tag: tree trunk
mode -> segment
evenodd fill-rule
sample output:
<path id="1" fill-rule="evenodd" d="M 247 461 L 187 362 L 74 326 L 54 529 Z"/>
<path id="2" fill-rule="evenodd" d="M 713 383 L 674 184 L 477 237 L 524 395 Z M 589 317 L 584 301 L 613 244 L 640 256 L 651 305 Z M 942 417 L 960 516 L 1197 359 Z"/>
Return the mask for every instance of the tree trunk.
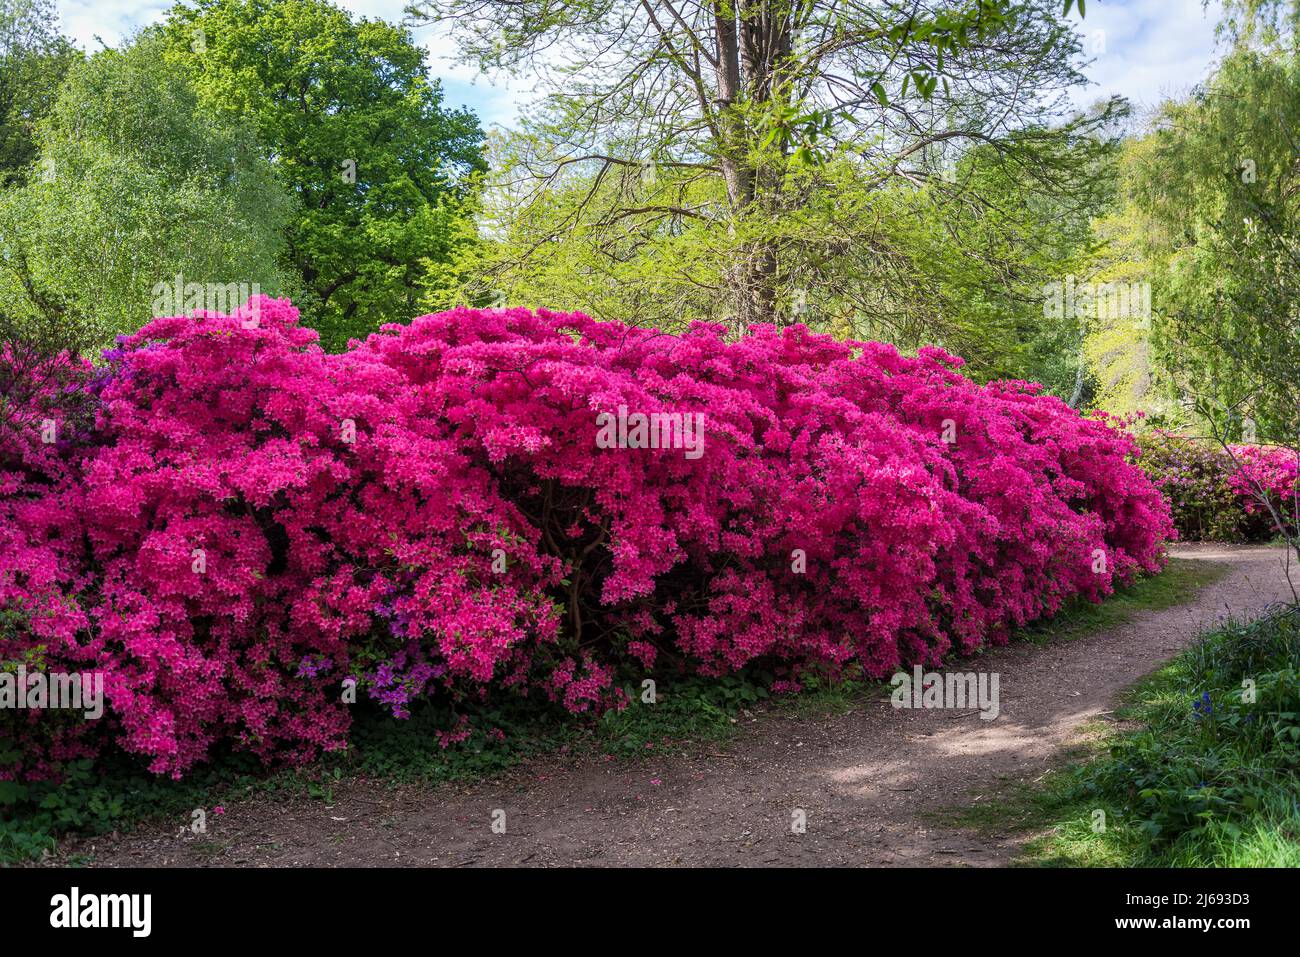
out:
<path id="1" fill-rule="evenodd" d="M 768 214 L 776 212 L 783 174 L 780 169 L 753 167 L 742 105 L 759 111 L 779 94 L 778 67 L 791 50 L 790 10 L 769 0 L 733 0 L 730 9 L 715 0 L 715 19 L 718 42 L 718 77 L 721 148 L 719 157 L 733 218 L 741 220 L 754 214 Z M 737 261 L 728 278 L 737 323 L 741 330 L 753 323 L 779 323 L 776 307 L 777 250 L 774 244 L 762 238 L 741 242 Z"/>
<path id="2" fill-rule="evenodd" d="M 743 159 L 745 155 L 745 139 L 742 118 L 738 111 L 742 98 L 738 29 L 734 8 L 715 0 L 715 25 L 717 37 L 717 74 L 718 96 L 716 104 L 719 116 L 719 161 L 726 186 L 732 215 L 739 215 L 749 207 L 754 198 L 752 171 L 747 169 Z"/>

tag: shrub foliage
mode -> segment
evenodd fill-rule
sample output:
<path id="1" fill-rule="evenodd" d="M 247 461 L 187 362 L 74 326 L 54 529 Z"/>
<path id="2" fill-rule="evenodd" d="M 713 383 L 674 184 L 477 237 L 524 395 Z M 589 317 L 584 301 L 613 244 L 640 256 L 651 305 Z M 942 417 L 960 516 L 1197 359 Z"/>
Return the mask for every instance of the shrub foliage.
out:
<path id="1" fill-rule="evenodd" d="M 1297 453 L 1286 448 L 1254 445 L 1232 445 L 1226 448 L 1185 436 L 1155 430 L 1141 437 L 1142 466 L 1168 500 L 1179 537 L 1185 540 L 1262 541 L 1296 527 Z"/>
<path id="2" fill-rule="evenodd" d="M 41 387 L 11 392 L 0 419 L 0 664 L 104 674 L 108 708 L 99 722 L 53 710 L 4 711 L 9 781 L 37 780 L 110 747 L 140 756 L 154 773 L 179 777 L 221 745 L 292 763 L 347 744 L 350 684 L 402 717 L 417 697 L 456 702 L 502 692 L 545 696 L 574 712 L 601 712 L 626 702 L 618 672 L 726 674 L 757 661 L 777 674 L 776 691 L 854 666 L 870 677 L 1006 641 L 1010 628 L 1051 614 L 1074 595 L 1097 600 L 1139 572 L 1158 570 L 1172 529 L 1168 506 L 1136 465 L 1136 444 L 1116 421 L 1085 418 L 1023 381 L 976 385 L 960 373 L 961 360 L 931 348 L 906 358 L 890 346 L 759 326 L 735 341 L 720 326 L 697 324 L 680 336 L 547 311 L 458 309 L 384 329 L 340 355 L 327 355 L 287 301 L 258 298 L 238 314 L 163 318 L 120 340 L 98 369 L 63 362 Z M 701 414 L 703 449 L 600 447 L 596 417 L 620 411 Z"/>

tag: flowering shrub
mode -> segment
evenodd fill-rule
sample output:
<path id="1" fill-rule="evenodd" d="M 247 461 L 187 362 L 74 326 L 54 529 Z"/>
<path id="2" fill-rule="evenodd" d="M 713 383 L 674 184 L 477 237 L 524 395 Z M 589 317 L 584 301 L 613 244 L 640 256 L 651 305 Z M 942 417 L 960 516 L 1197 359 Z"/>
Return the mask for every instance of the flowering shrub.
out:
<path id="1" fill-rule="evenodd" d="M 737 342 L 701 323 L 680 338 L 563 313 L 461 309 L 386 328 L 341 355 L 325 355 L 287 302 L 261 299 L 237 315 L 160 318 L 120 342 L 99 373 L 80 369 L 76 393 L 96 416 L 63 450 L 6 453 L 0 496 L 0 662 L 35 661 L 48 670 L 100 670 L 105 676 L 108 715 L 94 727 L 36 712 L 0 718 L 19 741 L 20 762 L 9 777 L 49 774 L 56 760 L 111 744 L 144 758 L 153 772 L 178 776 L 222 742 L 272 760 L 300 761 L 347 743 L 349 679 L 400 718 L 414 699 L 434 694 L 455 701 L 499 688 L 544 695 L 576 713 L 622 706 L 617 668 L 723 674 L 762 659 L 790 689 L 810 670 L 835 672 L 854 662 L 872 676 L 1006 641 L 1010 628 L 1054 612 L 1073 595 L 1096 600 L 1139 572 L 1158 570 L 1172 529 L 1166 504 L 1132 459 L 1138 451 L 1128 434 L 1108 419 L 1088 420 L 1026 382 L 977 386 L 959 373 L 961 361 L 934 348 L 908 359 L 889 346 L 761 327 Z M 597 443 L 598 419 L 628 409 L 645 416 L 702 415 L 698 455 L 664 443 Z"/>
<path id="2" fill-rule="evenodd" d="M 1143 453 L 1140 464 L 1167 499 L 1179 537 L 1188 540 L 1245 541 L 1265 540 L 1275 535 L 1274 524 L 1259 495 L 1266 490 L 1282 516 L 1295 515 L 1296 464 L 1295 453 L 1277 448 L 1246 445 L 1232 445 L 1232 455 L 1211 443 L 1155 429 L 1140 438 Z"/>
<path id="3" fill-rule="evenodd" d="M 1265 520 L 1269 534 L 1286 533 L 1296 535 L 1297 517 L 1300 513 L 1300 453 L 1292 449 L 1270 446 L 1236 445 L 1230 449 L 1235 465 L 1228 479 L 1229 488 L 1244 502 L 1246 512 L 1250 515 Z"/>
<path id="4" fill-rule="evenodd" d="M 1261 531 L 1243 507 L 1241 501 L 1229 484 L 1233 463 L 1221 450 L 1205 442 L 1157 430 L 1142 435 L 1139 441 L 1143 451 L 1140 464 L 1169 502 L 1174 523 L 1181 539 L 1189 540 L 1242 541 L 1257 537 Z"/>
<path id="5" fill-rule="evenodd" d="M 36 671 L 44 667 L 46 645 L 63 646 L 88 624 L 74 596 L 91 582 L 88 571 L 69 555 L 79 529 L 74 482 L 89 451 L 96 396 L 106 380 L 87 363 L 47 354 L 18 342 L 0 344 L 0 672 L 14 671 L 19 665 Z M 17 764 L 12 742 L 0 737 L 0 784 L 23 770 L 32 777 L 49 772 L 49 761 L 86 756 L 88 749 L 77 741 L 81 729 L 65 720 L 50 719 L 35 711 L 0 713 L 0 729 L 16 734 L 22 741 L 26 761 Z"/>

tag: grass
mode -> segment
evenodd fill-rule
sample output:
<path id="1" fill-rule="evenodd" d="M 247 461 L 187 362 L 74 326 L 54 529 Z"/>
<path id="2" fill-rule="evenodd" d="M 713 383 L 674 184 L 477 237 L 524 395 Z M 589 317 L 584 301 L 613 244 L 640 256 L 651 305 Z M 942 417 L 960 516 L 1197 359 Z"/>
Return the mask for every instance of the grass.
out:
<path id="1" fill-rule="evenodd" d="M 122 758 L 93 769 L 88 762 L 71 765 L 64 785 L 39 789 L 9 804 L 22 812 L 0 818 L 0 862 L 30 859 L 55 849 L 58 834 L 100 833 L 153 821 L 189 821 L 196 808 L 206 810 L 259 792 L 331 802 L 339 785 L 364 777 L 391 785 L 480 779 L 504 772 L 531 757 L 565 752 L 607 754 L 626 760 L 652 756 L 664 748 L 695 742 L 724 742 L 736 732 L 738 717 L 746 710 L 780 708 L 798 717 L 842 713 L 881 696 L 885 683 L 852 679 L 830 682 L 808 679 L 802 694 L 769 698 L 770 675 L 753 670 L 717 679 L 687 678 L 659 682 L 653 707 L 641 703 L 643 688 L 630 681 L 625 688 L 633 705 L 584 724 L 555 709 L 517 700 L 469 712 L 469 739 L 445 750 L 437 745 L 437 733 L 450 727 L 448 713 L 434 706 L 415 709 L 409 721 L 395 721 L 375 709 L 362 709 L 354 722 L 351 747 L 305 768 L 268 773 L 245 755 L 222 754 L 180 782 L 156 779 Z M 1018 637 L 1037 642 L 1081 637 L 1118 624 L 1137 612 L 1168 607 L 1191 599 L 1199 588 L 1225 571 L 1213 563 L 1174 559 L 1163 574 L 1142 579 L 1099 605 L 1073 603 L 1051 620 L 1024 630 Z"/>
<path id="2" fill-rule="evenodd" d="M 1201 588 L 1224 576 L 1229 568 L 1225 564 L 1201 560 L 1172 558 L 1163 574 L 1143 578 L 1130 587 L 1119 589 L 1099 605 L 1082 599 L 1074 599 L 1056 616 L 1030 625 L 1019 632 L 1017 637 L 1037 644 L 1083 637 L 1117 627 L 1138 612 L 1163 610 L 1190 601 Z"/>
<path id="3" fill-rule="evenodd" d="M 1300 611 L 1293 607 L 1251 622 L 1230 624 L 1206 635 L 1155 673 L 1132 688 L 1116 717 L 1124 723 L 1097 729 L 1068 765 L 1051 773 L 1035 785 L 1010 784 L 973 805 L 944 815 L 946 823 L 987 833 L 1032 835 L 1020 863 L 1051 866 L 1196 867 L 1300 867 Z"/>

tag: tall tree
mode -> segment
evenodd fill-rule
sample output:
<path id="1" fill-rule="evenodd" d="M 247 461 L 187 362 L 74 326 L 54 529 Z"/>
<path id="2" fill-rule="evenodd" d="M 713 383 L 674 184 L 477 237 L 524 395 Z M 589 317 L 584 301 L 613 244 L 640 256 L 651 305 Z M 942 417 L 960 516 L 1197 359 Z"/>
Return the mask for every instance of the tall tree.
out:
<path id="1" fill-rule="evenodd" d="M 1165 228 L 1149 232 L 1151 262 L 1157 267 L 1153 297 L 1158 303 L 1155 342 L 1179 397 L 1198 408 L 1217 432 L 1236 439 L 1248 433 L 1285 441 L 1300 439 L 1300 223 L 1300 59 L 1294 49 L 1251 45 L 1234 48 L 1204 88 L 1188 102 L 1166 104 L 1138 172 L 1137 200 L 1141 209 Z"/>
<path id="2" fill-rule="evenodd" d="M 905 237 L 943 224 L 941 210 L 990 208 L 976 188 L 997 176 L 954 176 L 962 153 L 977 145 L 987 147 L 983 167 L 998 166 L 1029 193 L 1063 196 L 1081 185 L 1071 173 L 1119 108 L 1117 102 L 1057 124 L 1065 90 L 1082 79 L 1074 66 L 1081 48 L 1055 0 L 894 3 L 776 0 L 419 0 L 412 15 L 451 24 L 466 56 L 486 68 L 525 69 L 539 77 L 547 97 L 524 117 L 521 132 L 502 145 L 499 178 L 486 210 L 502 254 L 489 261 L 489 283 L 512 292 L 555 277 L 548 264 L 558 259 L 571 265 L 573 299 L 604 302 L 612 315 L 664 324 L 686 316 L 777 322 L 815 309 L 859 326 L 882 310 L 917 315 L 903 301 L 915 289 Z M 825 302 L 830 275 L 842 283 Z M 564 299 L 564 285 L 551 282 L 551 296 Z"/>
<path id="3" fill-rule="evenodd" d="M 1120 283 L 1141 297 L 1141 308 L 1093 315 L 1084 330 L 1088 372 L 1096 387 L 1095 404 L 1119 416 L 1142 411 L 1150 424 L 1166 427 L 1177 426 L 1182 418 L 1180 407 L 1168 395 L 1152 351 L 1152 328 L 1160 322 L 1154 314 L 1160 304 L 1160 297 L 1152 298 L 1152 280 L 1161 260 L 1157 247 L 1165 240 L 1166 224 L 1135 202 L 1136 172 L 1145 168 L 1145 156 L 1155 146 L 1151 136 L 1134 134 L 1124 141 L 1117 177 L 1115 203 L 1093 223 L 1097 248 L 1082 270 L 1093 284 Z"/>
<path id="4" fill-rule="evenodd" d="M 350 337 L 364 335 L 387 323 L 412 317 L 428 263 L 445 260 L 460 237 L 461 204 L 471 192 L 475 175 L 484 171 L 481 129 L 472 112 L 444 108 L 440 83 L 428 79 L 425 53 L 404 30 L 379 20 L 355 19 L 326 0 L 203 0 L 173 7 L 162 30 L 169 42 L 168 62 L 191 78 L 204 103 L 230 117 L 250 120 L 267 154 L 300 200 L 300 213 L 288 231 L 289 257 L 307 285 L 306 310 L 329 348 L 342 349 Z"/>
<path id="5" fill-rule="evenodd" d="M 1300 29 L 1300 0 L 1228 0 L 1222 31 L 1232 45 L 1213 76 L 1188 101 L 1165 105 L 1138 177 L 1138 205 L 1166 227 L 1151 234 L 1160 305 L 1154 339 L 1174 390 L 1200 425 L 1239 463 L 1242 476 L 1299 558 L 1300 530 L 1294 519 L 1300 489 L 1280 493 L 1256 475 L 1232 445 L 1233 440 L 1281 446 L 1300 462 Z"/>
<path id="6" fill-rule="evenodd" d="M 80 58 L 79 52 L 58 32 L 54 9 L 50 0 L 0 0 L 0 182 L 22 179 L 37 154 L 35 134 L 37 124 L 53 107 L 59 84 L 71 64 Z"/>
<path id="7" fill-rule="evenodd" d="M 56 106 L 39 131 L 40 160 L 29 183 L 0 193 L 0 298 L 11 333 L 79 352 L 104 344 L 113 333 L 139 328 L 160 306 L 169 312 L 186 309 L 186 296 L 169 301 L 158 290 L 174 290 L 179 274 L 181 286 L 259 288 L 269 294 L 289 294 L 296 286 L 280 265 L 284 258 L 283 232 L 295 205 L 262 155 L 250 130 L 204 108 L 186 80 L 164 64 L 158 38 L 148 32 L 127 49 L 102 51 L 69 72 Z"/>

